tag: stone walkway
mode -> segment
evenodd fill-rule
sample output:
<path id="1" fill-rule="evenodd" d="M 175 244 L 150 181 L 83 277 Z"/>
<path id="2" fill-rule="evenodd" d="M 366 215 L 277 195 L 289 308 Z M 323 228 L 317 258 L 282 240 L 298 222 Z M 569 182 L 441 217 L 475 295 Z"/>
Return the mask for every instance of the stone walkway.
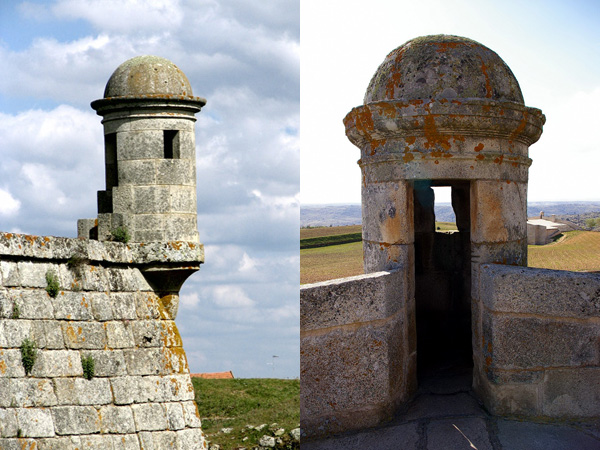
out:
<path id="1" fill-rule="evenodd" d="M 400 414 L 389 423 L 383 426 L 354 433 L 337 436 L 322 440 L 301 443 L 301 450 L 444 450 L 538 450 L 600 450 L 600 424 L 593 425 L 561 424 L 546 424 L 504 419 L 490 416 L 481 407 L 470 388 L 471 377 L 468 372 L 452 378 L 432 379 L 423 383 L 415 399 L 406 412 Z"/>

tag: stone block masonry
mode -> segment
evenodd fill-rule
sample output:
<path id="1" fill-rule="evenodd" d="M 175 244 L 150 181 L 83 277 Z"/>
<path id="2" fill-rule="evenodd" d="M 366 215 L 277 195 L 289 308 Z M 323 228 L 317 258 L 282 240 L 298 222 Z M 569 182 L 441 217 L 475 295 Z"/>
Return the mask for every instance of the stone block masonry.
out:
<path id="1" fill-rule="evenodd" d="M 0 449 L 59 449 L 103 448 L 110 449 L 206 449 L 187 362 L 175 321 L 177 289 L 155 289 L 157 272 L 164 268 L 176 272 L 197 270 L 204 257 L 202 245 L 191 242 L 160 242 L 136 244 L 0 233 Z M 35 358 L 31 373 L 25 374 L 20 346 L 28 339 L 36 344 Z M 53 273 L 59 284 L 58 294 L 53 298 L 46 290 L 48 273 Z M 82 359 L 90 357 L 94 362 L 93 376 L 85 379 Z"/>
<path id="2" fill-rule="evenodd" d="M 557 419 L 592 418 L 600 416 L 600 275 L 490 264 L 481 266 L 478 277 L 479 297 L 474 321 L 481 333 L 480 338 L 474 345 L 474 357 L 483 362 L 474 366 L 484 368 L 474 372 L 474 387 L 488 409 L 495 414 Z"/>

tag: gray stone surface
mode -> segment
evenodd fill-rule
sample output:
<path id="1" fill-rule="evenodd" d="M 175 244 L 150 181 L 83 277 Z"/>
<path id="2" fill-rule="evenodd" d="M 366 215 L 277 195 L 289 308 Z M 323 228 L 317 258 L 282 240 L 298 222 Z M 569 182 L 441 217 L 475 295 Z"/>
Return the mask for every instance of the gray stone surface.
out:
<path id="1" fill-rule="evenodd" d="M 92 406 L 62 406 L 52 408 L 52 415 L 54 419 L 54 424 L 57 434 L 62 435 L 71 435 L 90 434 L 100 432 L 100 421 L 98 411 Z"/>
<path id="2" fill-rule="evenodd" d="M 585 433 L 565 426 L 557 425 L 516 422 L 504 420 L 499 420 L 497 425 L 498 427 L 498 439 L 503 448 L 514 450 L 597 450 L 600 446 L 600 440 L 588 435 Z"/>
<path id="3" fill-rule="evenodd" d="M 406 290 L 403 272 L 397 271 L 394 272 L 380 272 L 363 275 L 340 280 L 334 280 L 302 286 L 300 290 L 301 312 L 300 322 L 303 330 L 309 330 L 371 321 L 390 317 L 405 306 L 390 293 L 398 293 L 399 297 L 403 299 L 402 293 Z"/>
<path id="4" fill-rule="evenodd" d="M 459 419 L 448 419 L 431 422 L 427 427 L 427 450 L 468 450 L 474 448 L 481 450 L 493 450 L 488 434 L 484 418 L 471 418 Z"/>

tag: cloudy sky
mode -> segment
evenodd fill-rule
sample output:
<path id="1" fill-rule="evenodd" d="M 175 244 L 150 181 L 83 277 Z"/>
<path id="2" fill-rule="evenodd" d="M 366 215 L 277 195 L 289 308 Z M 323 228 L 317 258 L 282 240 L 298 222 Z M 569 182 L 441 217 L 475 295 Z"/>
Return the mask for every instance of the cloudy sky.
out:
<path id="1" fill-rule="evenodd" d="M 206 252 L 206 264 L 183 286 L 178 321 L 192 372 L 233 371 L 237 377 L 299 377 L 298 235 L 299 199 L 299 0 L 249 2 L 242 0 L 76 0 L 0 1 L 0 199 L 0 231 L 75 237 L 77 218 L 93 218 L 97 214 L 96 191 L 104 189 L 103 130 L 99 118 L 88 104 L 102 96 L 106 82 L 119 64 L 136 55 L 153 54 L 170 59 L 186 73 L 195 94 L 209 100 L 196 122 L 199 230 Z"/>
<path id="2" fill-rule="evenodd" d="M 414 37 L 433 34 L 453 34 L 471 38 L 494 50 L 509 66 L 519 81 L 527 106 L 541 108 L 547 119 L 541 139 L 529 149 L 533 164 L 530 169 L 529 201 L 576 200 L 600 200 L 598 177 L 600 162 L 600 146 L 594 132 L 600 125 L 600 4 L 598 0 L 451 0 L 398 1 L 394 0 L 301 0 L 301 120 L 302 124 L 301 203 L 360 203 L 359 150 L 346 139 L 342 120 L 351 109 L 362 104 L 364 93 L 373 74 L 389 52 Z"/>

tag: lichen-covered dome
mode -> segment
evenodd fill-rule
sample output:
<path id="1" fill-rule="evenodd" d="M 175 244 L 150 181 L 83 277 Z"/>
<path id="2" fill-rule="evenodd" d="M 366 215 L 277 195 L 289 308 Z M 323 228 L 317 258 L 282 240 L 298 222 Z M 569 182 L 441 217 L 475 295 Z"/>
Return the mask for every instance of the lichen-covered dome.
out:
<path id="1" fill-rule="evenodd" d="M 435 99 L 487 99 L 495 101 L 510 101 L 525 104 L 518 82 L 510 69 L 496 53 L 479 43 L 470 39 L 451 35 L 433 35 L 412 39 L 390 53 L 373 76 L 365 94 L 364 104 L 381 101 L 398 100 Z"/>
<path id="2" fill-rule="evenodd" d="M 104 98 L 167 97 L 193 97 L 191 86 L 185 74 L 172 62 L 162 57 L 146 55 L 132 58 L 120 65 L 114 72 L 107 83 L 104 94 Z"/>

